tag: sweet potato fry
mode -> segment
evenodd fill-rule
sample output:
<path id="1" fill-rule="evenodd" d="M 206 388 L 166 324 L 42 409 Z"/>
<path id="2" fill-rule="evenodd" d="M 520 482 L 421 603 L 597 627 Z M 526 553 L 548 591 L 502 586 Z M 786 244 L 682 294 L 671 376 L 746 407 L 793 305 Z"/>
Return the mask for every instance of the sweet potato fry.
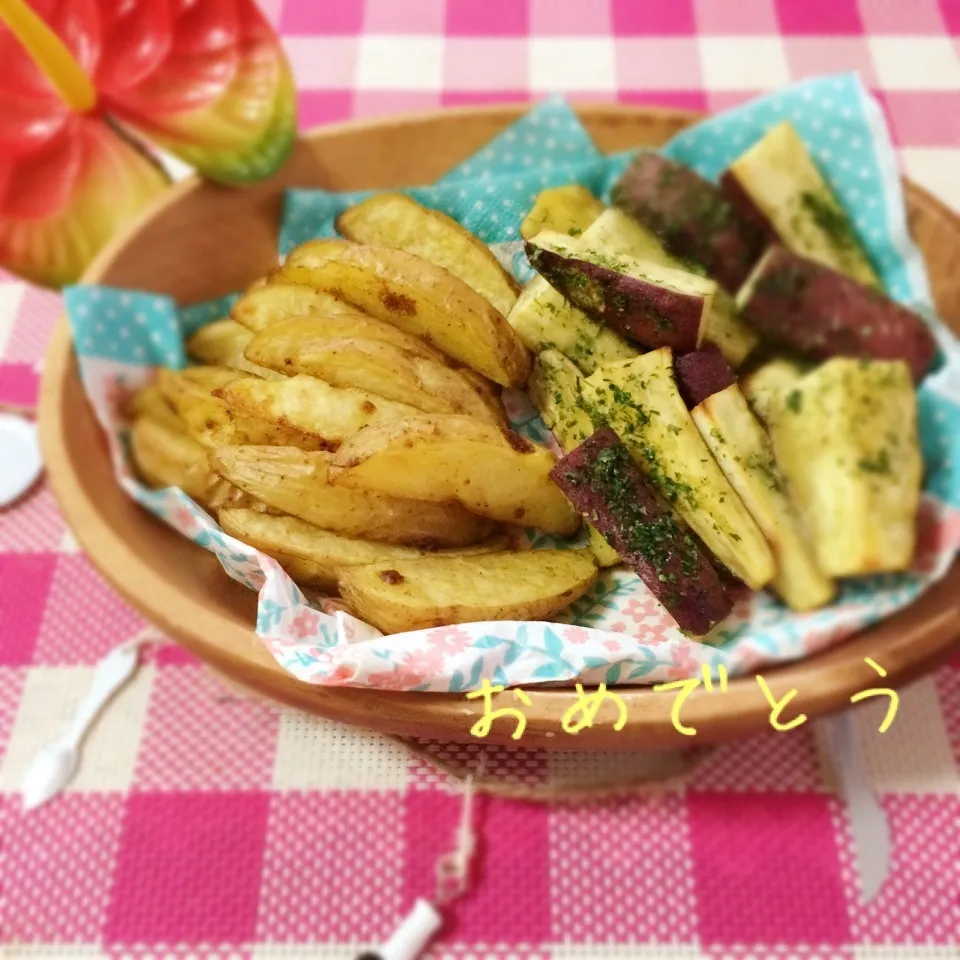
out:
<path id="1" fill-rule="evenodd" d="M 674 365 L 674 374 L 680 393 L 689 409 L 694 408 L 708 397 L 736 383 L 735 375 L 719 350 L 714 345 L 706 345 L 700 349 L 675 358 Z"/>
<path id="2" fill-rule="evenodd" d="M 703 635 L 730 613 L 733 606 L 725 594 L 717 574 L 685 525 L 679 521 L 643 476 L 613 429 L 607 427 L 597 432 L 557 463 L 552 472 L 553 479 L 582 515 L 600 531 L 684 630 L 695 635 Z"/>
<path id="3" fill-rule="evenodd" d="M 700 341 L 702 326 L 711 308 L 715 284 L 696 275 L 663 267 L 622 254 L 611 253 L 601 248 L 572 247 L 567 237 L 545 231 L 526 243 L 526 250 L 532 266 L 569 301 L 599 322 L 605 323 L 627 338 L 647 347 L 669 346 L 680 351 L 695 350 Z"/>
<path id="4" fill-rule="evenodd" d="M 915 380 L 920 381 L 936 354 L 936 342 L 928 327 L 920 317 L 880 293 L 824 265 L 797 255 L 778 245 L 770 248 L 758 264 L 736 299 L 746 318 L 766 337 L 816 359 L 825 359 L 835 356 L 849 356 L 906 362 Z"/>
<path id="5" fill-rule="evenodd" d="M 657 235 L 671 253 L 700 265 L 730 293 L 736 292 L 763 251 L 766 241 L 765 236 L 741 217 L 716 186 L 681 164 L 653 152 L 645 151 L 639 154 L 614 189 L 615 204 L 628 211 Z"/>

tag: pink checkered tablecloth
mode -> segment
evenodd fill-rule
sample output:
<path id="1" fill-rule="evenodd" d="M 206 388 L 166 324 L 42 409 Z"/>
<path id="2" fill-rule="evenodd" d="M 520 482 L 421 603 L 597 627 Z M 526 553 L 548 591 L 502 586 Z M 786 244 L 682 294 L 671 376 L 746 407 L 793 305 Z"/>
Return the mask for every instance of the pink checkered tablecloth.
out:
<path id="1" fill-rule="evenodd" d="M 387 935 L 415 896 L 431 891 L 434 860 L 449 844 L 459 804 L 430 766 L 389 741 L 239 697 L 176 646 L 157 646 L 89 738 L 81 771 L 64 796 L 26 816 L 17 791 L 29 759 L 65 725 L 87 687 L 95 660 L 143 628 L 142 619 L 113 594 L 77 550 L 46 486 L 0 516 L 0 957 L 231 956 L 265 958 L 347 958 Z M 894 833 L 891 878 L 873 903 L 861 904 L 849 825 L 813 725 L 720 748 L 708 756 L 687 784 L 652 798 L 576 808 L 487 799 L 482 803 L 483 839 L 477 883 L 431 956 L 573 960 L 725 957 L 956 958 L 960 952 L 960 657 L 903 692 L 900 712 L 888 734 L 877 734 L 879 706 L 860 709 L 854 722 L 869 781 L 880 796 Z M 857 68 L 885 105 L 906 173 L 960 209 L 960 0 L 338 0 L 263 0 L 282 33 L 296 72 L 303 126 L 400 110 L 532 98 L 557 90 L 578 98 L 662 104 L 713 110 L 810 74 Z M 59 309 L 58 297 L 0 277 L 0 404 L 34 404 L 44 346 Z M 499 751 L 491 761 L 522 781 L 561 775 L 571 759 L 520 751 Z M 607 757 L 607 771 L 628 760 Z"/>

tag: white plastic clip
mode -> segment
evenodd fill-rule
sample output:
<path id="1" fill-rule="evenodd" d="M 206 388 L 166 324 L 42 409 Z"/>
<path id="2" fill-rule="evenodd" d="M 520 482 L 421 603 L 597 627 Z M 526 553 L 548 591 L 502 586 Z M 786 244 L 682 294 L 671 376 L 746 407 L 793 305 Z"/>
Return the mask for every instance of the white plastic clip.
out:
<path id="1" fill-rule="evenodd" d="M 467 889 L 471 862 L 476 846 L 476 839 L 473 824 L 474 781 L 471 775 L 464 785 L 461 812 L 457 828 L 455 848 L 442 856 L 436 863 L 436 905 L 444 905 L 463 895 Z M 421 955 L 443 923 L 443 917 L 434 903 L 420 897 L 385 945 L 378 951 L 369 951 L 360 955 L 356 960 L 417 960 Z"/>

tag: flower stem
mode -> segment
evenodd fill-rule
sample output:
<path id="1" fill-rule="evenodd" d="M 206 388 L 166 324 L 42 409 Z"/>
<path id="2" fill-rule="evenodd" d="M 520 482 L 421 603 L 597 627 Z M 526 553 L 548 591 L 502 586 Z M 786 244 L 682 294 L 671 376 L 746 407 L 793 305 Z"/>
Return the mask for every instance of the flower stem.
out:
<path id="1" fill-rule="evenodd" d="M 0 0 L 0 23 L 4 23 L 19 41 L 68 107 L 79 112 L 88 112 L 95 107 L 97 99 L 95 88 L 66 45 L 42 19 L 22 0 Z"/>

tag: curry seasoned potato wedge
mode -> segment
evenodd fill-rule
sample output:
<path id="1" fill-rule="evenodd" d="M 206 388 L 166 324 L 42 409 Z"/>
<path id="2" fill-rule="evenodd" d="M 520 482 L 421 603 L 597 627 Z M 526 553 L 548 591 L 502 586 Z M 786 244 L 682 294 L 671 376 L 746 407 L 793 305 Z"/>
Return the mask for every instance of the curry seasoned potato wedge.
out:
<path id="1" fill-rule="evenodd" d="M 517 435 L 471 418 L 455 416 L 420 416 L 371 426 L 344 444 L 334 457 L 334 485 L 441 503 L 455 502 L 482 516 L 507 523 L 532 527 L 561 536 L 573 533 L 579 525 L 578 517 L 548 474 L 556 461 L 553 454 Z"/>
<path id="2" fill-rule="evenodd" d="M 388 561 L 345 569 L 339 580 L 341 594 L 358 616 L 388 634 L 448 624 L 500 620 L 548 620 L 582 596 L 596 580 L 597 569 L 587 551 L 557 550 L 535 550 L 516 553 L 499 553 L 470 556 L 450 556 Z"/>
<path id="3" fill-rule="evenodd" d="M 542 230 L 552 230 L 572 236 L 579 236 L 605 211 L 605 205 L 589 190 L 580 184 L 571 184 L 542 190 L 520 226 L 520 235 L 526 241 Z"/>
<path id="4" fill-rule="evenodd" d="M 391 343 L 359 336 L 347 336 L 337 339 L 311 335 L 311 323 L 294 320 L 257 334 L 246 353 L 291 374 L 304 374 L 319 378 L 337 388 L 357 388 L 429 413 L 460 413 L 497 423 L 503 422 L 504 415 L 472 381 L 447 365 L 403 349 Z M 304 331 L 299 343 L 295 333 L 283 328 L 288 327 Z"/>
<path id="5" fill-rule="evenodd" d="M 312 315 L 327 317 L 333 316 L 352 315 L 359 312 L 356 307 L 329 293 L 292 283 L 266 281 L 249 289 L 232 307 L 230 313 L 232 319 L 252 332 L 257 333 L 276 324 L 294 317 Z"/>
<path id="6" fill-rule="evenodd" d="M 384 247 L 353 244 L 343 240 L 316 240 L 294 249 L 278 272 L 277 278 L 341 296 L 362 310 L 413 335 L 422 337 L 451 357 L 504 386 L 522 387 L 529 372 L 530 358 L 525 346 L 498 310 L 463 281 L 425 259 L 407 252 Z"/>
<path id="7" fill-rule="evenodd" d="M 507 314 L 517 297 L 518 286 L 485 244 L 449 216 L 421 205 L 406 195 L 395 193 L 379 193 L 349 208 L 337 218 L 336 228 L 346 238 L 361 244 L 370 244 L 402 250 L 423 258 L 453 274 L 490 302 L 501 314 Z"/>
<path id="8" fill-rule="evenodd" d="M 917 430 L 917 401 L 908 365 L 901 361 L 868 361 L 849 357 L 831 359 L 800 379 L 784 399 L 771 427 L 776 459 L 811 536 L 820 568 L 829 576 L 844 577 L 908 569 L 914 555 L 923 466 Z"/>
<path id="9" fill-rule="evenodd" d="M 346 536 L 329 531 L 292 516 L 266 514 L 261 511 L 244 508 L 230 508 L 219 511 L 218 518 L 222 529 L 228 534 L 276 559 L 297 583 L 327 589 L 335 589 L 340 573 L 350 567 L 384 561 L 436 556 L 499 552 L 510 549 L 510 538 L 504 535 L 495 536 L 476 545 L 431 552 L 409 547 Z"/>
<path id="10" fill-rule="evenodd" d="M 320 438 L 324 448 L 332 449 L 367 426 L 389 420 L 415 415 L 418 411 L 410 405 L 394 402 L 363 390 L 352 388 L 339 388 L 310 376 L 298 375 L 281 381 L 266 381 L 253 378 L 238 379 L 217 390 L 214 395 L 225 403 L 228 411 L 238 417 L 276 425 L 278 429 L 293 429 Z"/>
<path id="11" fill-rule="evenodd" d="M 127 412 L 131 418 L 145 417 L 159 422 L 170 429 L 181 432 L 185 432 L 186 428 L 183 422 L 178 416 L 173 406 L 165 397 L 156 382 L 138 390 L 133 396 L 130 401 Z"/>
<path id="12" fill-rule="evenodd" d="M 265 379 L 280 379 L 284 375 L 274 370 L 251 363 L 244 355 L 244 350 L 253 337 L 253 333 L 230 318 L 226 318 L 208 323 L 189 338 L 186 345 L 188 354 L 201 363 L 222 366 L 258 376 Z"/>
<path id="13" fill-rule="evenodd" d="M 660 348 L 636 359 L 599 370 L 583 383 L 584 396 L 590 407 L 593 420 L 606 419 L 627 446 L 638 465 L 662 495 L 683 518 L 717 560 L 754 590 L 764 586 L 776 575 L 776 562 L 763 534 L 708 450 L 682 399 L 673 376 L 673 356 L 669 348 Z"/>
<path id="14" fill-rule="evenodd" d="M 252 445 L 220 448 L 211 457 L 212 466 L 222 477 L 270 507 L 341 535 L 429 549 L 470 545 L 489 539 L 496 525 L 454 503 L 432 503 L 330 484 L 330 453 L 308 452 L 293 447 Z"/>
<path id="15" fill-rule="evenodd" d="M 537 355 L 528 385 L 529 394 L 543 421 L 551 430 L 564 453 L 569 453 L 594 433 L 594 427 L 584 407 L 580 391 L 581 377 L 578 368 L 558 350 L 546 350 Z M 601 567 L 615 566 L 622 559 L 592 524 L 588 528 L 590 550 Z"/>
<path id="16" fill-rule="evenodd" d="M 328 316 L 313 315 L 292 317 L 277 323 L 255 335 L 245 349 L 245 357 L 254 363 L 283 372 L 308 372 L 297 368 L 298 362 L 306 363 L 314 351 L 323 350 L 329 342 L 352 338 L 358 338 L 386 343 L 409 354 L 442 363 L 449 362 L 444 354 L 418 337 L 407 334 L 390 324 L 359 313 Z"/>
<path id="17" fill-rule="evenodd" d="M 178 487 L 195 500 L 202 503 L 210 497 L 220 478 L 211 468 L 208 452 L 202 445 L 182 430 L 173 429 L 166 424 L 148 416 L 140 416 L 133 423 L 130 438 L 132 457 L 138 473 L 145 483 L 153 488 Z"/>
<path id="18" fill-rule="evenodd" d="M 321 435 L 282 423 L 236 413 L 229 409 L 225 401 L 214 393 L 241 379 L 250 379 L 260 383 L 268 383 L 225 368 L 213 367 L 196 367 L 181 371 L 159 370 L 157 383 L 159 390 L 173 406 L 189 433 L 206 448 L 215 449 L 222 446 L 253 443 L 297 446 L 307 450 L 324 449 L 328 444 Z"/>
<path id="19" fill-rule="evenodd" d="M 212 470 L 207 450 L 181 428 L 173 429 L 164 423 L 143 415 L 135 420 L 131 432 L 131 451 L 136 471 L 147 486 L 154 488 L 178 487 L 205 508 L 214 511 L 227 504 L 245 507 L 252 510 L 262 510 L 263 506 L 242 491 L 230 484 Z"/>

